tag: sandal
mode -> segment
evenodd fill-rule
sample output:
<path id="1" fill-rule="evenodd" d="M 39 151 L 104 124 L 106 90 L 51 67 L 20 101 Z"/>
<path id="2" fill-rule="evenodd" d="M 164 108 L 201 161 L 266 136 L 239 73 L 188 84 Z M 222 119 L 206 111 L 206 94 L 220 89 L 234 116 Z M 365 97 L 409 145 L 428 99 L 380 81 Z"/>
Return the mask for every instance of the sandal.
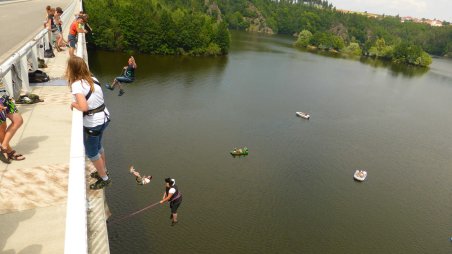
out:
<path id="1" fill-rule="evenodd" d="M 11 163 L 8 152 L 7 153 L 7 149 L 4 149 L 1 145 L 0 148 L 0 160 L 5 163 L 8 164 L 10 164 Z"/>
<path id="2" fill-rule="evenodd" d="M 14 160 L 18 161 L 25 160 L 25 156 L 24 156 L 21 154 L 16 153 L 16 152 L 17 151 L 13 150 L 9 152 L 7 152 L 8 159 L 10 160 Z"/>

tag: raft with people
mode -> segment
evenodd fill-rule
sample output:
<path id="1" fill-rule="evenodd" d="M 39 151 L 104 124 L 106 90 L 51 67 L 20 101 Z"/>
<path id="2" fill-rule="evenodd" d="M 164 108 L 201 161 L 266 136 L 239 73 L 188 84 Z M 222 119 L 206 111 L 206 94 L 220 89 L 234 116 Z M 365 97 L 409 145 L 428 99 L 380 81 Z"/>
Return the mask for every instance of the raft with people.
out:
<path id="1" fill-rule="evenodd" d="M 242 147 L 244 148 L 235 148 L 231 151 L 230 152 L 231 155 L 236 156 L 248 155 L 248 148 L 246 147 Z"/>

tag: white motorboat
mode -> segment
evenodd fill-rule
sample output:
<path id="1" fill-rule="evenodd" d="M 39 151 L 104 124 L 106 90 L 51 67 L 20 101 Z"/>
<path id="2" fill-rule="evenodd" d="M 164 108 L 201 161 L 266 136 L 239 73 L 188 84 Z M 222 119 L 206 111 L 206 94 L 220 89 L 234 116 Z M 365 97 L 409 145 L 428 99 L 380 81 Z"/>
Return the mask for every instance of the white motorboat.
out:
<path id="1" fill-rule="evenodd" d="M 311 116 L 307 113 L 303 112 L 296 112 L 296 115 L 300 117 L 305 119 L 309 119 L 310 117 Z"/>
<path id="2" fill-rule="evenodd" d="M 367 171 L 361 170 L 356 170 L 354 174 L 354 179 L 358 181 L 364 181 L 366 179 L 367 175 Z"/>

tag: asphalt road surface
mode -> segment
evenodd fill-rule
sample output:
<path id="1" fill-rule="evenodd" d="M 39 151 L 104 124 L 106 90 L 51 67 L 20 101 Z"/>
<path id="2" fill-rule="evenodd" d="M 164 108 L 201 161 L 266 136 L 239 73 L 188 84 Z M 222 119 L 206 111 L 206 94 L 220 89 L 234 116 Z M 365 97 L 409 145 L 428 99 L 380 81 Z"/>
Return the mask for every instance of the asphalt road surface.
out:
<path id="1" fill-rule="evenodd" d="M 2 63 L 17 50 L 21 48 L 24 44 L 33 39 L 43 26 L 43 24 L 46 18 L 46 14 L 45 9 L 47 5 L 54 7 L 62 7 L 64 11 L 73 0 L 8 0 L 10 1 L 0 0 L 0 28 L 1 32 L 0 39 L 0 64 Z"/>

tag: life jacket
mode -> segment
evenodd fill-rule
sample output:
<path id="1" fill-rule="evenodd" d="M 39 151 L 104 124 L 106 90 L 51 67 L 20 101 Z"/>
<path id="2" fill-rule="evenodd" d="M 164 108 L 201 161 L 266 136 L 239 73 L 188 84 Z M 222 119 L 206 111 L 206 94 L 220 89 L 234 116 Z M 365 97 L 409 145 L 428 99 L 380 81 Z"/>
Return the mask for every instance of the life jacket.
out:
<path id="1" fill-rule="evenodd" d="M 105 112 L 105 107 L 106 107 L 104 103 L 103 104 L 96 108 L 88 110 L 85 112 L 83 112 L 83 116 L 89 116 L 99 112 Z M 86 96 L 85 94 L 85 98 L 87 102 L 92 93 L 91 89 Z M 99 86 L 100 87 L 101 87 L 100 83 L 94 79 L 93 80 L 94 84 Z M 109 119 L 109 115 L 105 113 L 108 121 Z"/>
<path id="2" fill-rule="evenodd" d="M 125 72 L 125 76 L 133 80 L 135 77 L 135 73 L 134 75 L 135 67 L 134 69 L 132 65 L 128 65 L 128 66 Z"/>
<path id="3" fill-rule="evenodd" d="M 181 196 L 180 192 L 178 191 L 178 187 L 175 185 L 170 186 L 172 187 L 166 187 L 166 196 L 170 195 L 169 194 L 169 190 L 172 188 L 174 188 L 176 190 L 175 193 L 174 193 L 169 201 L 172 202 L 180 198 Z"/>

